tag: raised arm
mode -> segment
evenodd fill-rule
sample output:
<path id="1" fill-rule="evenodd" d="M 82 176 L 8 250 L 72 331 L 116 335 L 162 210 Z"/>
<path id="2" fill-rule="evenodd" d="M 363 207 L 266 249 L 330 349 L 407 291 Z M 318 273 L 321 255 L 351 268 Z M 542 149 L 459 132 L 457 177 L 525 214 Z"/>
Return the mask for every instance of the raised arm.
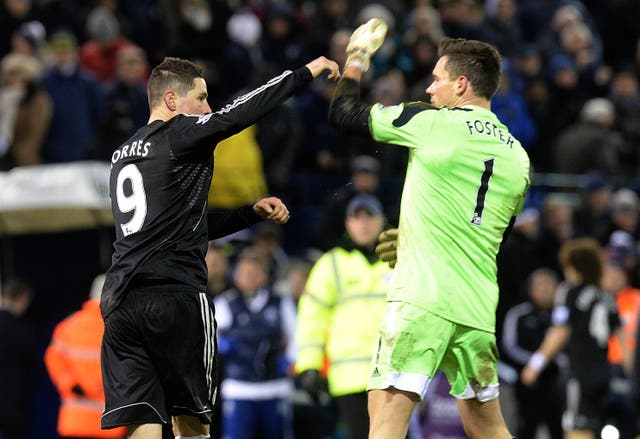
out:
<path id="1" fill-rule="evenodd" d="M 363 71 L 367 71 L 370 65 L 370 59 L 383 43 L 387 30 L 387 25 L 380 19 L 374 18 L 359 27 L 353 32 L 346 50 L 347 54 L 343 77 L 339 82 L 337 89 L 329 109 L 329 119 L 332 125 L 342 132 L 370 136 L 368 122 L 371 106 L 362 103 L 360 99 L 360 82 Z"/>
<path id="2" fill-rule="evenodd" d="M 324 57 L 319 57 L 295 71 L 287 70 L 257 88 L 237 97 L 216 111 L 201 115 L 185 115 L 176 122 L 176 138 L 172 139 L 173 148 L 179 152 L 183 150 L 190 151 L 194 146 L 198 149 L 211 149 L 220 141 L 237 133 L 243 129 L 253 124 L 292 95 L 303 88 L 315 78 L 328 71 L 330 79 L 337 79 L 339 75 L 339 69 L 336 63 Z"/>

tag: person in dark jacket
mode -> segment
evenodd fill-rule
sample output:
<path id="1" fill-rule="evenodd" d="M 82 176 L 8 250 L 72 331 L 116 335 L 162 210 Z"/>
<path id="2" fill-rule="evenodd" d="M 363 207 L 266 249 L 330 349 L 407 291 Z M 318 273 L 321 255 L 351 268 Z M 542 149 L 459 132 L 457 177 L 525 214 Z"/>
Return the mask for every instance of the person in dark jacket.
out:
<path id="1" fill-rule="evenodd" d="M 18 279 L 14 279 L 6 282 L 2 291 L 0 307 L 0 437 L 7 439 L 23 439 L 28 437 L 31 416 L 32 378 L 31 374 L 34 368 L 35 362 L 34 348 L 35 340 L 34 330 L 24 316 L 32 300 L 33 294 L 30 285 Z"/>
<path id="2" fill-rule="evenodd" d="M 531 273 L 527 281 L 529 299 L 509 309 L 506 315 L 503 328 L 502 343 L 503 359 L 520 371 L 527 363 L 544 338 L 546 331 L 551 327 L 551 316 L 559 277 L 552 269 L 540 268 Z M 516 397 L 518 404 L 518 437 L 522 439 L 533 439 L 540 424 L 545 424 L 552 439 L 563 439 L 561 420 L 563 402 L 559 366 L 553 362 L 544 371 L 534 386 L 525 386 L 519 381 L 516 386 Z"/>

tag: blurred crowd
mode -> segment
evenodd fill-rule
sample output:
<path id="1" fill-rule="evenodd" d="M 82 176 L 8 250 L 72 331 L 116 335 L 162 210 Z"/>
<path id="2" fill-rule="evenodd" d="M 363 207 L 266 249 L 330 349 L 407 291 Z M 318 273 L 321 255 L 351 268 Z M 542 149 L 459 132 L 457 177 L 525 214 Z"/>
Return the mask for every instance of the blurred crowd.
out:
<path id="1" fill-rule="evenodd" d="M 383 1 L 312 0 L 2 0 L 0 12 L 0 171 L 22 166 L 89 160 L 111 161 L 111 151 L 149 120 L 145 83 L 151 67 L 168 55 L 194 59 L 206 69 L 210 105 L 215 111 L 238 94 L 252 88 L 285 69 L 294 69 L 322 54 L 343 65 L 350 31 L 373 16 L 383 18 L 389 25 L 389 34 L 363 81 L 366 100 L 392 105 L 409 100 L 425 100 L 440 36 L 472 38 L 494 43 L 503 55 L 503 80 L 491 108 L 525 147 L 531 157 L 534 183 L 529 198 L 498 258 L 500 294 L 497 335 L 502 349 L 504 386 L 515 388 L 510 421 L 518 437 L 528 437 L 545 420 L 551 437 L 559 437 L 564 390 L 562 356 L 542 381 L 549 392 L 522 391 L 518 373 L 541 342 L 548 325 L 557 285 L 564 279 L 557 253 L 564 242 L 579 237 L 593 237 L 602 245 L 605 268 L 601 288 L 617 298 L 622 322 L 634 349 L 640 298 L 640 179 L 640 3 L 634 0 L 387 0 Z M 407 158 L 405 149 L 340 135 L 327 121 L 328 106 L 336 84 L 322 79 L 253 126 L 225 141 L 216 149 L 214 177 L 209 199 L 210 208 L 234 208 L 268 194 L 280 196 L 293 214 L 287 226 L 263 225 L 212 244 L 208 255 L 210 295 L 230 314 L 238 296 L 264 291 L 297 303 L 304 293 L 308 275 L 322 254 L 352 238 L 345 228 L 349 202 L 359 194 L 375 196 L 384 215 L 387 226 L 397 225 L 400 195 Z M 278 396 L 293 403 L 290 420 L 297 429 L 315 420 L 313 432 L 299 433 L 300 437 L 339 437 L 341 427 L 334 399 L 321 380 L 280 386 Z M 624 423 L 635 409 L 633 372 L 617 367 L 606 417 L 630 438 L 635 427 Z M 284 310 L 283 330 L 267 334 L 278 349 L 264 355 L 281 355 L 265 376 L 279 380 L 294 373 L 292 312 Z M 445 405 L 429 409 L 429 402 L 415 418 L 423 437 L 463 437 L 460 430 L 433 427 L 451 412 L 447 396 L 433 394 L 433 400 Z M 3 308 L 19 316 L 38 295 L 27 286 L 34 278 L 3 286 Z M 33 385 L 28 364 L 6 370 L 0 355 L 0 383 L 12 373 L 12 388 L 29 389 Z M 13 420 L 23 418 L 7 409 L 5 386 L 0 384 L 0 425 L 8 412 Z M 518 319 L 526 313 L 535 323 L 524 336 Z M 554 174 L 574 176 L 565 183 L 545 185 Z M 17 328 L 24 335 L 23 347 L 34 343 L 32 332 Z M 52 283 L 49 294 L 64 294 L 65 286 Z M 20 304 L 7 306 L 5 298 L 16 296 Z M 226 319 L 220 330 L 233 330 L 232 320 Z M 612 365 L 621 366 L 619 355 L 611 354 Z M 26 407 L 24 419 L 38 421 Z M 234 352 L 232 343 L 220 346 Z M 288 308 L 278 302 L 273 309 Z"/>

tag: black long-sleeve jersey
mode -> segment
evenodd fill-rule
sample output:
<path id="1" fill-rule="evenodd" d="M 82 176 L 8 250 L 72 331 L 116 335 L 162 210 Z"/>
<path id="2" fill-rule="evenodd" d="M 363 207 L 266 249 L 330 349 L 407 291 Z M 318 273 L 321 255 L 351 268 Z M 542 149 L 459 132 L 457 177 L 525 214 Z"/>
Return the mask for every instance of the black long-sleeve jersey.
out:
<path id="1" fill-rule="evenodd" d="M 205 290 L 207 273 L 204 259 L 207 247 L 207 237 L 217 238 L 242 229 L 256 222 L 257 218 L 250 206 L 225 214 L 213 216 L 217 219 L 209 227 L 207 215 L 207 195 L 213 173 L 213 152 L 217 143 L 249 126 L 313 79 L 310 71 L 304 67 L 295 71 L 286 71 L 254 90 L 237 98 L 219 110 L 202 116 L 182 114 L 165 121 L 157 120 L 140 129 L 113 153 L 110 177 L 110 195 L 116 230 L 116 238 L 111 266 L 107 273 L 101 300 L 102 315 L 106 318 L 122 300 L 129 282 L 137 273 L 171 279 Z"/>

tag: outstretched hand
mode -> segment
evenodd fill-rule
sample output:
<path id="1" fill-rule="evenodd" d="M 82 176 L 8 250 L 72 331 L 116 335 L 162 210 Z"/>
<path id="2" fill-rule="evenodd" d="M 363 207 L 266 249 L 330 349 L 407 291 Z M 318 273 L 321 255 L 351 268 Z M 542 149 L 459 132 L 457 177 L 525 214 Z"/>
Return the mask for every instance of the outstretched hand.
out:
<path id="1" fill-rule="evenodd" d="M 382 20 L 378 18 L 372 18 L 367 22 L 358 27 L 352 34 L 346 50 L 348 56 L 346 61 L 345 66 L 357 66 L 363 71 L 367 71 L 370 64 L 370 59 L 377 51 L 383 43 L 387 33 L 388 25 Z"/>
<path id="2" fill-rule="evenodd" d="M 278 224 L 285 224 L 290 218 L 290 213 L 284 203 L 278 197 L 267 197 L 257 201 L 253 206 L 254 211 L 261 219 L 272 221 Z"/>
<path id="3" fill-rule="evenodd" d="M 397 260 L 397 246 L 398 228 L 384 230 L 378 237 L 378 244 L 375 249 L 375 253 L 379 256 L 382 261 L 387 262 L 391 269 L 395 267 Z"/>
<path id="4" fill-rule="evenodd" d="M 313 77 L 316 78 L 324 72 L 329 71 L 328 79 L 332 80 L 336 80 L 340 78 L 340 72 L 339 67 L 337 63 L 323 56 L 321 56 L 306 64 L 306 66 L 310 71 Z"/>

